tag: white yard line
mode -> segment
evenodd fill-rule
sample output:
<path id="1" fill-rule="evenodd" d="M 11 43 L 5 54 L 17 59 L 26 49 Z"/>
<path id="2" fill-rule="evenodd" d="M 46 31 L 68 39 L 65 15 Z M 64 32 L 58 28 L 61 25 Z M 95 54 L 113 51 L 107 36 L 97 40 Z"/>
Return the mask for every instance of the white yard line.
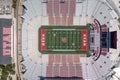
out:
<path id="1" fill-rule="evenodd" d="M 75 29 L 51 29 L 54 30 L 77 30 Z"/>
<path id="2" fill-rule="evenodd" d="M 60 49 L 62 50 L 58 49 L 53 49 L 53 51 L 74 51 L 76 50 L 72 50 Z"/>

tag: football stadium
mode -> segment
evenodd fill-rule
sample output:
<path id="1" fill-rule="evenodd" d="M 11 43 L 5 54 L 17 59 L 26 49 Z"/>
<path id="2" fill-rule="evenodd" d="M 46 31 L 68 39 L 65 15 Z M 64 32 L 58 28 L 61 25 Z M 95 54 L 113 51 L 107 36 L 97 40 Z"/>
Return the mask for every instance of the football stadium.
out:
<path id="1" fill-rule="evenodd" d="M 118 0 L 25 0 L 22 4 L 23 9 L 21 19 L 22 17 L 22 34 L 21 32 L 22 42 L 21 46 L 22 50 L 22 59 L 21 61 L 22 69 L 21 73 L 25 80 L 120 80 L 119 74 L 120 70 L 120 15 L 120 1 Z"/>

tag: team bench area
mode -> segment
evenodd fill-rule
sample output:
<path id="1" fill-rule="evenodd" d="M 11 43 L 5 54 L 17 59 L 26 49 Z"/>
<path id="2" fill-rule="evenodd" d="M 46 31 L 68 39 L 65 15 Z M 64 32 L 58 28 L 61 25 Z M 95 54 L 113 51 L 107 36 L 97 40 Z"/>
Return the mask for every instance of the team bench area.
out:
<path id="1" fill-rule="evenodd" d="M 52 53 L 55 54 L 60 54 L 58 53 L 62 54 L 60 53 L 68 54 L 72 53 L 83 54 L 88 53 L 89 49 L 89 25 L 85 25 L 87 26 L 41 26 L 39 30 L 39 51 L 43 53 L 52 54 Z"/>

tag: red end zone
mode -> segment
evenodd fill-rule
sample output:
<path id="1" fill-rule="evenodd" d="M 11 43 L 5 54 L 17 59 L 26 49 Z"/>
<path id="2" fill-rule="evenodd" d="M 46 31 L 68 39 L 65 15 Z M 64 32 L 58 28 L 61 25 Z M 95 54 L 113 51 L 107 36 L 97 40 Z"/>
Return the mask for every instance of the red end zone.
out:
<path id="1" fill-rule="evenodd" d="M 83 51 L 87 51 L 88 49 L 88 30 L 84 29 L 82 31 L 82 49 Z"/>
<path id="2" fill-rule="evenodd" d="M 41 46 L 40 47 L 41 51 L 47 50 L 46 49 L 46 30 L 45 29 L 41 29 L 40 33 L 41 32 L 40 38 L 40 42 Z"/>

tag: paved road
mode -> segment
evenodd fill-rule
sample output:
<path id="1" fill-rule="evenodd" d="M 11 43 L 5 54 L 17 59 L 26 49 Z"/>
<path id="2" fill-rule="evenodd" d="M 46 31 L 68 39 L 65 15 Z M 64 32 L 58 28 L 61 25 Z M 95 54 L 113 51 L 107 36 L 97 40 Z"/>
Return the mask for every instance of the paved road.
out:
<path id="1" fill-rule="evenodd" d="M 16 73 L 19 78 L 19 80 L 23 80 L 23 78 L 21 72 L 21 68 L 22 68 L 20 64 L 20 62 L 22 58 L 21 54 L 22 55 L 21 51 L 22 53 L 21 48 L 21 31 L 22 23 L 21 25 L 22 21 L 21 19 L 22 11 L 22 4 L 21 3 L 25 1 L 23 0 L 17 0 L 16 14 L 15 12 L 16 16 L 16 26 L 14 30 L 15 30 L 15 33 L 13 33 L 17 35 L 15 35 L 16 39 L 14 40 L 16 40 L 15 44 L 16 42 L 15 48 L 16 46 L 16 52 L 15 50 L 16 57 L 15 55 L 16 59 L 15 62 L 16 60 L 15 64 L 16 62 Z"/>

